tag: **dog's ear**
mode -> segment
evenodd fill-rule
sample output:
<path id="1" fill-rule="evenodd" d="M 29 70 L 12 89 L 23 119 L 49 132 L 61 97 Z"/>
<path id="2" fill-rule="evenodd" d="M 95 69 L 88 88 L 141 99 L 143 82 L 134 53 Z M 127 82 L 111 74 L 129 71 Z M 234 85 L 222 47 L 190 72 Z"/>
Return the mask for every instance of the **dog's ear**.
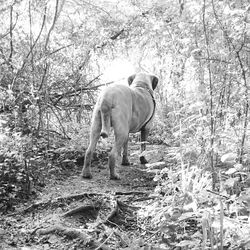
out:
<path id="1" fill-rule="evenodd" d="M 151 76 L 152 78 L 152 89 L 154 90 L 156 87 L 158 83 L 158 78 L 155 76 Z"/>
<path id="2" fill-rule="evenodd" d="M 128 84 L 131 85 L 133 81 L 134 80 L 136 75 L 135 74 L 128 77 Z"/>

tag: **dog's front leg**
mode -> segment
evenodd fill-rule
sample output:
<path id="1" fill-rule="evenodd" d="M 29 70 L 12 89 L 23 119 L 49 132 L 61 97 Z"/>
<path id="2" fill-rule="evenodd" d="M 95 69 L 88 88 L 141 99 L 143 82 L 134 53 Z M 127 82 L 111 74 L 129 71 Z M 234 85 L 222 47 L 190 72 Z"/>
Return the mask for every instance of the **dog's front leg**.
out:
<path id="1" fill-rule="evenodd" d="M 149 129 L 145 127 L 141 129 L 141 153 L 146 150 L 146 143 L 149 132 Z M 140 159 L 141 164 L 145 164 L 149 162 L 146 160 L 145 156 L 142 155 L 141 154 Z"/>

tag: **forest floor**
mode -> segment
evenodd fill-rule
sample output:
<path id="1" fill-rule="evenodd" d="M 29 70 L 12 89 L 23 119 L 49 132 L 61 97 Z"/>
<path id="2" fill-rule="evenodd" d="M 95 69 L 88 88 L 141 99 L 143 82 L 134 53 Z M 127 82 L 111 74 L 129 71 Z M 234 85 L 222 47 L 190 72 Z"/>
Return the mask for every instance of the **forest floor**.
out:
<path id="1" fill-rule="evenodd" d="M 16 207 L 15 211 L 0 218 L 0 243 L 1 241 L 0 249 L 40 250 L 41 249 L 144 249 L 146 241 L 140 242 L 144 234 L 147 239 L 146 230 L 140 227 L 140 220 L 138 217 L 138 212 L 152 197 L 153 191 L 157 184 L 154 180 L 154 170 L 150 173 L 145 165 L 139 164 L 138 153 L 135 149 L 132 149 L 133 153 L 130 159 L 131 165 L 118 167 L 118 171 L 122 180 L 110 180 L 107 164 L 107 157 L 102 157 L 93 162 L 92 172 L 93 179 L 83 179 L 80 177 L 81 167 L 75 165 L 70 167 L 61 175 L 57 175 L 46 181 L 46 186 L 36 193 L 36 198 Z M 154 145 L 148 148 L 150 154 L 154 156 L 149 158 L 151 162 L 161 162 L 164 152 L 163 146 L 158 145 Z M 147 241 L 150 243 L 150 236 Z"/>

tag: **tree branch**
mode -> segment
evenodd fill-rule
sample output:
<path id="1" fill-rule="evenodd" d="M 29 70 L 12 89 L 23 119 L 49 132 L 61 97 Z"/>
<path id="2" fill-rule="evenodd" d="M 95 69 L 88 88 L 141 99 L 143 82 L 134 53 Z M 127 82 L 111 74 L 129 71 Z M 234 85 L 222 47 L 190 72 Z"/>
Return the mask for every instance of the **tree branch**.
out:
<path id="1" fill-rule="evenodd" d="M 56 4 L 54 16 L 52 24 L 47 35 L 44 48 L 45 48 L 45 51 L 47 51 L 47 48 L 49 41 L 52 30 L 53 31 L 56 21 L 58 17 L 58 10 L 59 0 L 56 0 Z"/>
<path id="2" fill-rule="evenodd" d="M 10 24 L 9 28 L 10 38 L 10 52 L 8 60 L 10 64 L 11 69 L 13 70 L 12 60 L 13 52 L 13 31 L 12 33 L 13 29 L 13 5 L 11 5 L 10 8 Z"/>

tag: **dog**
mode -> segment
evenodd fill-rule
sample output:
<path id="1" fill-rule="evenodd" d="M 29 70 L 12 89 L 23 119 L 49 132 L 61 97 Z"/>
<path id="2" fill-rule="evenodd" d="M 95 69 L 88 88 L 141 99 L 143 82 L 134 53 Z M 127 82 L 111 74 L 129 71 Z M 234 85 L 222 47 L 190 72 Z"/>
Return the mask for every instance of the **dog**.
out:
<path id="1" fill-rule="evenodd" d="M 116 162 L 116 158 L 122 154 L 122 165 L 129 165 L 128 154 L 128 143 L 129 133 L 141 132 L 141 153 L 146 149 L 146 142 L 152 123 L 152 119 L 155 112 L 155 100 L 153 95 L 153 91 L 156 87 L 158 83 L 158 79 L 156 76 L 143 73 L 139 73 L 128 77 L 128 85 L 116 84 L 108 86 L 99 96 L 93 112 L 90 133 L 90 142 L 85 155 L 84 164 L 81 175 L 84 178 L 92 178 L 90 167 L 91 167 L 91 159 L 99 137 L 107 138 L 111 127 L 114 129 L 115 142 L 110 154 L 108 163 L 110 171 L 110 179 L 118 180 L 121 178 L 115 170 Z M 148 163 L 144 156 L 140 156 L 140 160 L 142 164 Z"/>

